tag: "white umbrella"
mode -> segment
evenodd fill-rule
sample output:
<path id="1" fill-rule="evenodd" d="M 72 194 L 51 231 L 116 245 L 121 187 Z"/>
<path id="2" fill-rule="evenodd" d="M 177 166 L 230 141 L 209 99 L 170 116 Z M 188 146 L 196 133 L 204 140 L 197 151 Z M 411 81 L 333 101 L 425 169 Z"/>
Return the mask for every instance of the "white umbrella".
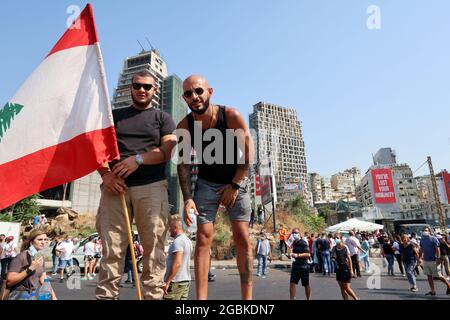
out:
<path id="1" fill-rule="evenodd" d="M 382 225 L 378 224 L 353 218 L 338 224 L 329 227 L 325 230 L 328 232 L 349 231 L 355 229 L 361 231 L 365 231 L 370 232 L 374 231 L 378 229 L 382 229 L 385 227 Z"/>

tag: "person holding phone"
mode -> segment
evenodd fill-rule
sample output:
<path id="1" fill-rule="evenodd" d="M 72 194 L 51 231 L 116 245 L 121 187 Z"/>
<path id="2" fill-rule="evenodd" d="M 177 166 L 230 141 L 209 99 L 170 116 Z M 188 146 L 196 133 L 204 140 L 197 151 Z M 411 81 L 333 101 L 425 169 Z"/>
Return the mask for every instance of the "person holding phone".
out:
<path id="1" fill-rule="evenodd" d="M 32 295 L 36 293 L 39 288 L 47 277 L 45 270 L 44 256 L 41 251 L 45 246 L 47 241 L 47 234 L 41 229 L 35 229 L 30 232 L 28 238 L 24 242 L 22 248 L 22 252 L 13 259 L 10 264 L 6 279 L 6 287 L 10 292 L 8 300 L 29 300 Z M 52 300 L 57 300 L 56 295 L 52 289 Z"/>

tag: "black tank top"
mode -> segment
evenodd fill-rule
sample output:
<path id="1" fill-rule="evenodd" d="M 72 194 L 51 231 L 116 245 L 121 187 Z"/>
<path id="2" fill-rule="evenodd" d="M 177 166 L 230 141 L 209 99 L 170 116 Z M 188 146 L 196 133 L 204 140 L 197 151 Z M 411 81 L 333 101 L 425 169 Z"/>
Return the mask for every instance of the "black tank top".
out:
<path id="1" fill-rule="evenodd" d="M 198 166 L 198 177 L 213 183 L 226 184 L 231 183 L 236 173 L 238 161 L 238 155 L 237 138 L 233 136 L 232 140 L 232 144 L 229 142 L 231 148 L 228 153 L 233 152 L 232 158 L 228 155 L 232 161 L 227 161 L 227 139 L 230 139 L 230 134 L 227 136 L 226 129 L 228 129 L 225 113 L 225 107 L 218 105 L 219 108 L 217 122 L 214 128 L 219 130 L 222 136 L 223 144 L 221 145 L 223 157 L 218 157 L 216 150 L 212 151 L 208 149 L 208 154 L 212 155 L 216 159 L 210 164 L 205 162 L 205 150 L 210 144 L 214 143 L 215 138 L 210 139 L 213 141 L 204 141 L 205 132 L 209 129 L 203 130 L 202 128 L 202 148 L 201 157 L 200 159 L 198 150 L 196 149 Z M 194 118 L 191 112 L 187 117 L 190 135 L 191 137 L 191 145 L 194 149 L 194 142 L 196 137 L 194 137 Z"/>

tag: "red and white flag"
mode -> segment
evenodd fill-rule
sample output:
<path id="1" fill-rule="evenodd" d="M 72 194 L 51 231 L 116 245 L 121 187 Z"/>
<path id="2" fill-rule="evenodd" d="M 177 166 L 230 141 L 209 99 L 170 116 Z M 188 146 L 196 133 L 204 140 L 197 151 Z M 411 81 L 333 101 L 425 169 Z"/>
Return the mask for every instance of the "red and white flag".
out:
<path id="1" fill-rule="evenodd" d="M 0 111 L 0 209 L 5 208 L 30 195 L 77 179 L 90 173 L 99 168 L 104 162 L 119 158 L 111 108 L 102 58 L 91 5 L 89 3 L 74 23 L 65 33 L 38 67 L 25 82 L 14 96 Z"/>

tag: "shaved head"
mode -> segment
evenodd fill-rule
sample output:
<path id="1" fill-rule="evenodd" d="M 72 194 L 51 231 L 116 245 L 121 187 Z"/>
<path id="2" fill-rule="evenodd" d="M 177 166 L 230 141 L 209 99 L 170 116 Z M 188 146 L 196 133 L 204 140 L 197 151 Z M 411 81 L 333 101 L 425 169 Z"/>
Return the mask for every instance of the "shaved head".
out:
<path id="1" fill-rule="evenodd" d="M 200 115 L 205 113 L 209 107 L 210 103 L 210 98 L 213 92 L 213 89 L 209 87 L 209 84 L 206 78 L 200 75 L 192 75 L 184 80 L 183 85 L 183 97 L 192 112 Z"/>
<path id="2" fill-rule="evenodd" d="M 200 75 L 191 75 L 183 81 L 183 89 L 186 90 L 190 85 L 194 84 L 198 84 L 203 87 L 209 87 L 209 85 L 208 81 L 204 76 Z"/>

